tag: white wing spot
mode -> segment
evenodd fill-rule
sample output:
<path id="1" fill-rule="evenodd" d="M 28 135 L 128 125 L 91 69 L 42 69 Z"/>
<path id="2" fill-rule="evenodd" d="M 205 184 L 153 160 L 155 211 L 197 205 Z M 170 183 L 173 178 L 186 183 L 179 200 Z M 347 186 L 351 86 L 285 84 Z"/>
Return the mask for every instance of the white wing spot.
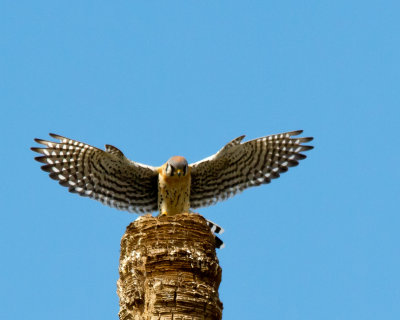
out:
<path id="1" fill-rule="evenodd" d="M 66 177 L 60 174 L 58 176 L 60 180 L 66 180 Z"/>
<path id="2" fill-rule="evenodd" d="M 43 149 L 44 154 L 48 156 L 50 155 L 49 151 L 47 149 Z"/>

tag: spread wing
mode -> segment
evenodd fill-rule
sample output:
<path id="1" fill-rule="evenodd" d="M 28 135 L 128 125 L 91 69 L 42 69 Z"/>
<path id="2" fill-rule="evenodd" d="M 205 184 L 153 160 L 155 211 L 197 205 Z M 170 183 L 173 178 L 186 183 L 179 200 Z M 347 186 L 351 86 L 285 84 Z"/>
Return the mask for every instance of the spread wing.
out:
<path id="1" fill-rule="evenodd" d="M 148 166 L 128 160 L 118 148 L 106 144 L 106 151 L 94 147 L 89 145 L 54 134 L 49 135 L 60 141 L 54 142 L 38 139 L 34 140 L 46 147 L 30 149 L 43 155 L 34 159 L 45 164 L 41 168 L 45 171 L 50 172 L 49 176 L 54 180 L 58 180 L 60 185 L 68 187 L 71 192 L 97 200 L 111 207 L 132 212 L 143 213 L 157 210 L 158 184 L 158 173 L 155 167 Z"/>
<path id="2" fill-rule="evenodd" d="M 302 144 L 314 139 L 310 137 L 293 137 L 302 133 L 302 130 L 289 132 L 263 137 L 242 143 L 244 136 L 240 136 L 230 142 L 214 155 L 191 165 L 191 186 L 190 203 L 192 208 L 207 206 L 226 199 L 249 187 L 257 186 L 268 183 L 273 179 L 278 178 L 280 174 L 287 171 L 289 167 L 293 167 L 298 165 L 298 161 L 307 158 L 300 152 L 309 150 L 314 147 Z"/>

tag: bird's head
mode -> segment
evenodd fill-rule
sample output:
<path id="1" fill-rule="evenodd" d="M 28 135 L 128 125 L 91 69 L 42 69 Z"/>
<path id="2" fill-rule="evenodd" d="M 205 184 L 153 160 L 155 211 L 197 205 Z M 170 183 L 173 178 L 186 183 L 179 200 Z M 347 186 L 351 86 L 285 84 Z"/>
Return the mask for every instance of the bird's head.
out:
<path id="1" fill-rule="evenodd" d="M 187 160 L 183 157 L 179 156 L 173 156 L 166 162 L 165 167 L 165 173 L 167 176 L 171 176 L 182 177 L 187 175 L 188 171 L 188 164 Z"/>

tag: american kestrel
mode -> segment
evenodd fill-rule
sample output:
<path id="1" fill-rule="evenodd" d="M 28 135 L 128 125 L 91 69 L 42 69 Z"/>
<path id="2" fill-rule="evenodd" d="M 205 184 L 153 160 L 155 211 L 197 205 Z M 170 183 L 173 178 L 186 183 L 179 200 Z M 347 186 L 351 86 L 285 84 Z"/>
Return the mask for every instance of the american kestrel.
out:
<path id="1" fill-rule="evenodd" d="M 34 139 L 45 148 L 30 148 L 43 155 L 34 159 L 45 164 L 41 168 L 49 173 L 51 178 L 57 180 L 71 192 L 98 200 L 107 205 L 122 210 L 139 213 L 158 211 L 162 215 L 174 215 L 222 201 L 249 187 L 265 184 L 278 177 L 290 167 L 298 165 L 298 161 L 307 158 L 301 152 L 309 150 L 314 147 L 302 144 L 312 140 L 312 137 L 295 137 L 303 132 L 300 130 L 262 137 L 242 143 L 244 136 L 240 136 L 227 144 L 215 154 L 196 163 L 189 164 L 184 157 L 178 156 L 171 157 L 164 165 L 157 167 L 146 165 L 128 160 L 119 149 L 110 145 L 105 145 L 105 151 L 84 143 L 53 134 L 49 134 L 58 142 Z"/>

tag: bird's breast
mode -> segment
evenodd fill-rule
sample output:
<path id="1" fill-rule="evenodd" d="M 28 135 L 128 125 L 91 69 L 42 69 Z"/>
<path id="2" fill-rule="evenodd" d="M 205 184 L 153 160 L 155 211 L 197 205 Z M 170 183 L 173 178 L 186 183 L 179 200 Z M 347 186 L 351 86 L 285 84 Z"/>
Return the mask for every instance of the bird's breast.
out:
<path id="1" fill-rule="evenodd" d="M 189 212 L 190 204 L 190 176 L 178 177 L 170 177 L 159 174 L 159 186 L 158 202 L 160 214 L 174 215 L 180 213 Z"/>

